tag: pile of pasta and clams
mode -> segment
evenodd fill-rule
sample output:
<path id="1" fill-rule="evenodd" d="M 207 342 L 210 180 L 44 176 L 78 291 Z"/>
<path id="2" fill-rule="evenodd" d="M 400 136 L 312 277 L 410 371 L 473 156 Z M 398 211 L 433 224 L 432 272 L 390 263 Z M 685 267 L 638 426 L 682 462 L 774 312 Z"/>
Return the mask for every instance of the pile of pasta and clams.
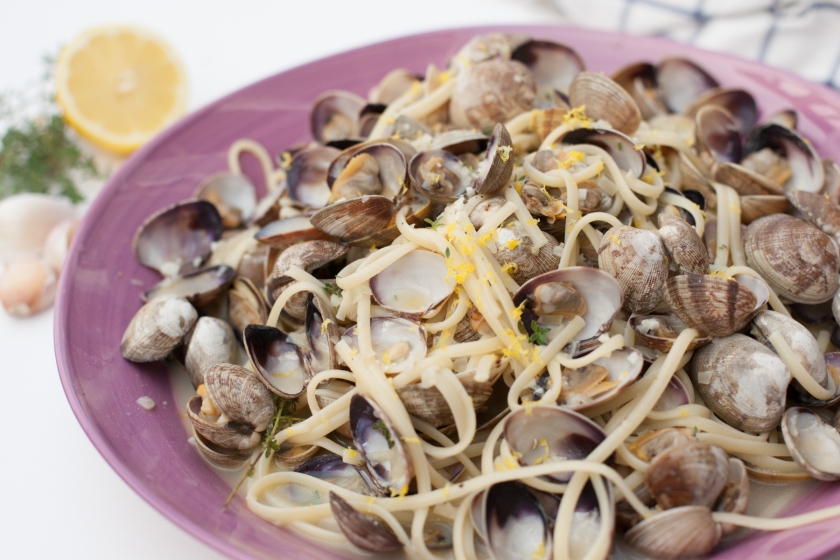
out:
<path id="1" fill-rule="evenodd" d="M 249 508 L 259 516 L 325 544 L 379 553 L 403 550 L 408 558 L 602 559 L 618 548 L 658 559 L 705 556 L 738 527 L 777 531 L 840 515 L 840 506 L 792 517 L 772 519 L 746 515 L 752 480 L 840 479 L 840 435 L 834 411 L 840 399 L 840 358 L 837 326 L 840 171 L 796 131 L 796 113 L 786 110 L 763 119 L 750 92 L 721 86 L 710 73 L 683 57 L 627 66 L 611 76 L 588 71 L 575 50 L 555 42 L 504 33 L 472 38 L 441 70 L 431 63 L 423 76 L 395 69 L 371 89 L 367 99 L 346 91 L 328 91 L 315 100 L 310 118 L 313 141 L 274 156 L 247 138 L 230 146 L 228 170 L 206 178 L 191 198 L 155 213 L 139 227 L 132 246 L 138 261 L 163 275 L 124 332 L 122 356 L 137 363 L 172 358 L 185 369 L 196 391 L 186 406 L 196 450 L 218 469 L 235 471 Z M 239 168 L 242 153 L 255 155 L 263 169 L 266 192 L 263 197 Z"/>

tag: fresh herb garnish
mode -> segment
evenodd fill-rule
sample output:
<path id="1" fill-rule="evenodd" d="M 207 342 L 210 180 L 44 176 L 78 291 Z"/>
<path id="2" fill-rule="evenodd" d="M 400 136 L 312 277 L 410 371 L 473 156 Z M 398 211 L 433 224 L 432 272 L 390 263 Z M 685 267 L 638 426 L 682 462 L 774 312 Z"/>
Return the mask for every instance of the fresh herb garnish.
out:
<path id="1" fill-rule="evenodd" d="M 379 419 L 373 424 L 372 428 L 380 432 L 384 437 L 388 445 L 389 449 L 393 448 L 395 442 L 392 440 L 390 432 L 381 419 Z"/>
<path id="2" fill-rule="evenodd" d="M 622 142 L 618 142 L 617 145 L 619 151 L 623 150 L 623 147 Z"/>
<path id="3" fill-rule="evenodd" d="M 434 220 L 429 219 L 431 218 L 426 218 L 424 221 L 429 224 L 429 225 L 431 229 L 435 229 L 439 224 L 443 216 L 441 215 Z"/>
<path id="4" fill-rule="evenodd" d="M 538 345 L 547 345 L 546 334 L 550 332 L 550 328 L 542 328 L 536 320 L 532 320 L 531 325 L 532 334 L 529 337 L 529 342 L 534 343 Z"/>
<path id="5" fill-rule="evenodd" d="M 334 286 L 329 283 L 325 283 L 323 287 L 324 290 L 327 295 L 335 295 L 338 297 L 342 297 L 343 290 L 339 286 Z"/>
<path id="6" fill-rule="evenodd" d="M 445 250 L 445 254 L 446 258 L 449 258 L 450 256 L 450 249 L 447 247 Z"/>

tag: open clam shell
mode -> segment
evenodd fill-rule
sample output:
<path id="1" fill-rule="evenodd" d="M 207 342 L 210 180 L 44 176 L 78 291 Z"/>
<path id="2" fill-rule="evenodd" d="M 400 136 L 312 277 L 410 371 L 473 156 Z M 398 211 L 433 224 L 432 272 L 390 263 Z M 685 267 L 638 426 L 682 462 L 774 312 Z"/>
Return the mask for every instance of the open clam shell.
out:
<path id="1" fill-rule="evenodd" d="M 741 221 L 744 225 L 748 225 L 760 218 L 774 214 L 781 214 L 786 212 L 791 207 L 784 195 L 751 195 L 741 197 L 740 201 L 741 205 Z"/>
<path id="2" fill-rule="evenodd" d="M 838 253 L 830 237 L 816 227 L 804 221 L 785 214 L 776 214 L 759 218 L 749 225 L 743 238 L 745 256 L 750 267 L 757 271 L 777 294 L 792 301 L 800 303 L 819 303 L 829 300 L 837 290 L 838 280 Z"/>
<path id="3" fill-rule="evenodd" d="M 826 422 L 816 413 L 806 408 L 800 407 L 791 407 L 785 413 L 781 425 L 785 443 L 790 451 L 793 458 L 799 466 L 814 478 L 825 481 L 831 481 L 840 479 L 840 434 L 836 428 Z"/>
<path id="4" fill-rule="evenodd" d="M 574 77 L 586 68 L 583 60 L 577 52 L 569 46 L 546 40 L 529 40 L 519 46 L 511 52 L 511 59 L 521 62 L 527 66 L 533 74 L 538 88 L 538 96 L 543 96 L 556 90 L 567 92 Z"/>
<path id="5" fill-rule="evenodd" d="M 675 315 L 685 323 L 707 335 L 715 337 L 727 336 L 743 328 L 748 322 L 756 307 L 757 298 L 747 287 L 735 281 L 718 276 L 694 274 L 687 274 L 670 278 L 665 283 L 664 298 Z"/>
<path id="6" fill-rule="evenodd" d="M 670 380 L 668 385 L 652 410 L 659 411 L 664 411 L 673 409 L 683 405 L 691 404 L 691 398 L 688 389 L 678 377 L 674 376 Z"/>
<path id="7" fill-rule="evenodd" d="M 198 269 L 211 253 L 212 243 L 220 239 L 223 230 L 222 219 L 214 205 L 209 202 L 201 200 L 187 200 L 162 209 L 151 216 L 138 228 L 133 241 L 133 251 L 139 263 L 160 272 L 163 276 L 172 277 Z"/>
<path id="8" fill-rule="evenodd" d="M 660 454 L 650 464 L 645 474 L 645 486 L 660 508 L 665 510 L 680 506 L 695 505 L 710 507 L 716 502 L 728 479 L 729 473 L 728 455 L 720 446 L 698 442 L 672 448 Z"/>
<path id="9" fill-rule="evenodd" d="M 752 196 L 775 195 L 782 195 L 782 188 L 778 184 L 757 173 L 753 170 L 733 162 L 725 161 L 716 161 L 712 167 L 712 176 L 715 181 L 722 183 L 731 187 L 744 197 Z"/>
<path id="10" fill-rule="evenodd" d="M 489 142 L 489 137 L 478 130 L 469 130 L 458 129 L 447 131 L 435 136 L 430 145 L 430 150 L 443 150 L 451 153 L 456 156 L 469 153 L 472 154 L 478 154 L 486 150 Z"/>
<path id="11" fill-rule="evenodd" d="M 201 412 L 202 404 L 202 397 L 196 395 L 187 403 L 187 414 L 196 432 L 213 444 L 224 449 L 245 451 L 253 448 L 260 443 L 261 435 L 250 426 L 238 422 L 218 423 L 217 418 L 208 417 Z"/>
<path id="12" fill-rule="evenodd" d="M 329 306 L 324 304 L 322 300 L 313 294 L 309 294 L 307 298 L 307 307 L 305 321 L 305 329 L 310 351 L 306 356 L 309 371 L 314 375 L 325 370 L 338 368 L 338 358 L 334 346 L 340 337 L 334 314 Z"/>
<path id="13" fill-rule="evenodd" d="M 323 208 L 330 199 L 331 193 L 327 180 L 327 174 L 333 160 L 340 154 L 339 150 L 329 147 L 313 147 L 300 151 L 293 157 L 287 175 L 287 188 L 289 197 L 293 200 L 312 208 Z"/>
<path id="14" fill-rule="evenodd" d="M 561 140 L 564 145 L 585 144 L 590 144 L 606 150 L 613 158 L 620 169 L 627 171 L 640 178 L 644 175 L 646 168 L 646 163 L 644 151 L 635 149 L 635 144 L 630 137 L 616 130 L 597 128 L 580 128 L 564 135 Z"/>
<path id="15" fill-rule="evenodd" d="M 392 200 L 408 181 L 406 157 L 397 147 L 388 142 L 369 142 L 348 148 L 335 157 L 328 168 L 327 179 L 334 200 L 360 196 L 381 194 Z"/>
<path id="16" fill-rule="evenodd" d="M 269 421 L 276 411 L 273 396 L 259 380 L 250 372 L 244 368 L 233 364 L 216 364 L 204 370 L 205 385 L 207 392 L 213 403 L 233 421 L 243 423 L 253 427 L 256 431 L 261 432 L 265 430 Z"/>
<path id="17" fill-rule="evenodd" d="M 483 514 L 485 518 L 487 546 L 492 558 L 496 560 L 517 560 L 523 558 L 538 560 L 548 560 L 551 556 L 551 533 L 549 523 L 545 513 L 537 498 L 530 492 L 526 486 L 518 482 L 511 481 L 495 484 L 485 491 Z"/>
<path id="18" fill-rule="evenodd" d="M 787 389 L 791 379 L 790 371 L 776 354 L 757 341 L 740 334 L 734 334 L 724 338 L 714 338 L 711 343 L 696 350 L 691 363 L 692 378 L 699 393 L 708 407 L 720 418 L 730 425 L 741 430 L 759 433 L 767 431 L 777 426 L 784 412 Z"/>
<path id="19" fill-rule="evenodd" d="M 247 354 L 254 370 L 269 391 L 285 398 L 294 398 L 303 393 L 311 376 L 307 368 L 300 350 L 282 331 L 273 327 L 258 325 L 249 325 L 244 332 L 244 341 Z"/>
<path id="20" fill-rule="evenodd" d="M 323 231 L 315 227 L 308 216 L 299 215 L 273 221 L 267 224 L 254 234 L 255 239 L 261 243 L 275 248 L 282 249 L 301 241 L 323 239 L 327 237 Z"/>
<path id="21" fill-rule="evenodd" d="M 195 192 L 194 197 L 201 200 L 206 200 L 214 205 L 222 218 L 223 227 L 227 229 L 235 228 L 250 221 L 254 215 L 257 206 L 256 189 L 245 175 L 222 172 L 211 176 L 205 179 Z"/>
<path id="22" fill-rule="evenodd" d="M 445 258 L 439 254 L 423 250 L 415 250 L 400 258 L 370 279 L 370 286 L 373 296 L 380 305 L 396 313 L 413 316 L 423 315 L 436 308 L 454 292 L 455 279 L 451 277 Z"/>
<path id="23" fill-rule="evenodd" d="M 687 59 L 675 57 L 671 57 L 663 60 L 657 67 L 657 79 L 660 94 L 667 107 L 674 113 L 682 113 L 701 93 L 719 86 L 718 82 L 702 68 Z"/>
<path id="24" fill-rule="evenodd" d="M 572 81 L 569 87 L 569 100 L 572 107 L 586 106 L 586 115 L 593 120 L 606 120 L 612 125 L 614 129 L 625 134 L 631 134 L 636 131 L 641 121 L 641 115 L 638 107 L 632 97 L 618 84 L 611 79 L 598 73 L 584 71 L 577 74 Z"/>
<path id="25" fill-rule="evenodd" d="M 361 110 L 366 105 L 366 101 L 357 95 L 346 91 L 334 90 L 325 92 L 318 97 L 313 105 L 310 115 L 310 130 L 313 138 L 320 143 L 325 144 L 331 141 L 358 138 L 360 134 L 358 121 Z"/>
<path id="26" fill-rule="evenodd" d="M 154 299 L 165 297 L 183 297 L 195 305 L 200 307 L 208 303 L 224 292 L 231 283 L 236 275 L 236 271 L 226 265 L 217 265 L 189 273 L 183 276 L 165 279 L 141 295 L 142 301 L 150 301 Z"/>
<path id="27" fill-rule="evenodd" d="M 624 538 L 626 543 L 647 556 L 665 560 L 680 560 L 704 556 L 711 552 L 721 538 L 721 528 L 714 520 L 708 507 L 692 505 L 675 508 L 653 514 L 627 531 Z"/>
<path id="28" fill-rule="evenodd" d="M 815 408 L 830 407 L 840 402 L 840 352 L 828 352 L 824 356 L 827 372 L 828 374 L 825 387 L 834 392 L 834 396 L 828 400 L 822 401 L 815 398 L 805 391 L 798 390 L 795 395 L 795 399 L 807 406 Z"/>
<path id="29" fill-rule="evenodd" d="M 310 220 L 314 227 L 321 232 L 336 238 L 345 243 L 351 243 L 380 231 L 389 226 L 396 213 L 396 208 L 392 200 L 384 196 L 378 195 L 368 195 L 331 204 L 319 210 L 311 216 Z"/>
<path id="30" fill-rule="evenodd" d="M 266 292 L 272 302 L 284 286 L 292 282 L 292 278 L 286 275 L 292 266 L 297 266 L 306 271 L 310 272 L 338 258 L 347 252 L 348 247 L 340 243 L 326 240 L 314 240 L 300 243 L 284 249 L 276 259 L 266 279 Z"/>
<path id="31" fill-rule="evenodd" d="M 610 77 L 628 92 L 634 100 L 639 108 L 643 119 L 647 120 L 657 115 L 668 112 L 666 108 L 659 97 L 655 67 L 648 63 L 634 63 L 617 71 Z"/>
<path id="32" fill-rule="evenodd" d="M 606 437 L 605 432 L 596 424 L 584 416 L 567 408 L 556 406 L 538 406 L 528 409 L 521 409 L 512 413 L 505 419 L 504 436 L 512 451 L 516 453 L 520 464 L 527 466 L 553 461 L 578 460 L 585 459 Z M 558 482 L 567 482 L 573 473 L 558 473 L 547 477 Z M 607 464 L 612 464 L 612 457 L 607 460 Z"/>
<path id="33" fill-rule="evenodd" d="M 514 168 L 513 145 L 510 134 L 502 124 L 498 123 L 494 128 L 490 137 L 486 156 L 479 166 L 471 185 L 477 193 L 488 195 L 493 194 L 505 187 L 510 180 Z"/>
<path id="34" fill-rule="evenodd" d="M 216 318 L 205 316 L 198 319 L 193 329 L 186 338 L 184 342 L 184 365 L 195 388 L 204 382 L 203 372 L 209 367 L 218 363 L 230 363 L 234 361 L 237 354 L 236 338 L 228 323 Z"/>
<path id="35" fill-rule="evenodd" d="M 633 442 L 628 446 L 629 450 L 642 460 L 646 462 L 652 462 L 655 458 L 671 449 L 696 442 L 696 440 L 692 432 L 685 428 L 672 428 L 674 427 L 655 430 L 640 437 Z"/>
<path id="36" fill-rule="evenodd" d="M 768 310 L 758 313 L 753 320 L 753 325 L 751 332 L 756 339 L 768 346 L 772 346 L 768 339 L 772 333 L 779 332 L 788 344 L 803 366 L 815 381 L 823 387 L 827 387 L 829 380 L 825 358 L 818 342 L 808 329 L 792 318 L 777 312 Z M 794 385 L 800 392 L 804 391 L 795 380 Z"/>
<path id="37" fill-rule="evenodd" d="M 564 269 L 545 273 L 535 277 L 523 284 L 513 298 L 514 305 L 518 306 L 526 301 L 526 307 L 533 310 L 537 321 L 540 322 L 540 313 L 557 312 L 556 307 L 561 303 L 572 303 L 575 310 L 581 310 L 580 299 L 585 303 L 581 317 L 585 320 L 585 325 L 573 340 L 584 341 L 598 336 L 608 329 L 624 302 L 624 296 L 620 286 L 612 276 L 598 269 L 587 267 L 571 267 Z M 568 290 L 555 290 L 554 287 L 563 288 L 571 287 L 577 295 L 572 298 L 576 303 L 568 301 Z M 530 328 L 530 321 L 524 321 L 526 329 Z M 574 316 L 577 311 L 573 311 L 568 317 Z"/>
<path id="38" fill-rule="evenodd" d="M 122 337 L 120 346 L 123 357 L 131 362 L 150 362 L 162 359 L 180 344 L 192 328 L 198 317 L 196 310 L 184 297 L 171 297 L 153 300 L 143 305 L 133 317 Z"/>
<path id="39" fill-rule="evenodd" d="M 743 153 L 745 157 L 767 148 L 783 156 L 790 167 L 791 176 L 786 185 L 787 189 L 816 193 L 822 189 L 824 181 L 824 172 L 822 161 L 816 153 L 813 147 L 794 131 L 786 127 L 771 123 L 755 127 L 746 139 Z"/>
<path id="40" fill-rule="evenodd" d="M 344 462 L 342 457 L 333 453 L 322 454 L 306 460 L 295 468 L 295 472 L 306 474 L 357 493 L 370 496 L 375 494 L 366 480 L 365 475 L 356 467 Z"/>
<path id="41" fill-rule="evenodd" d="M 590 365 L 577 369 L 562 368 L 562 390 L 557 403 L 572 410 L 581 411 L 607 401 L 636 381 L 641 372 L 644 365 L 644 361 L 640 352 L 632 348 L 625 347 L 613 351 L 609 356 L 597 359 Z"/>
<path id="42" fill-rule="evenodd" d="M 689 326 L 674 315 L 635 315 L 628 320 L 631 326 L 640 342 L 649 347 L 664 352 L 668 352 L 679 334 Z M 686 350 L 692 350 L 711 341 L 711 336 L 701 336 L 693 339 Z"/>
<path id="43" fill-rule="evenodd" d="M 714 507 L 714 511 L 733 513 L 745 513 L 749 502 L 750 484 L 747 470 L 743 462 L 739 459 L 730 457 L 728 461 L 729 468 L 727 480 L 718 500 Z M 728 524 L 720 524 L 723 536 L 725 536 L 733 532 L 738 528 L 734 525 Z"/>
<path id="44" fill-rule="evenodd" d="M 463 195 L 470 184 L 469 171 L 462 161 L 449 152 L 442 150 L 432 150 L 417 153 L 409 163 L 409 174 L 412 186 L 421 195 L 430 199 L 444 204 L 453 202 Z"/>
<path id="45" fill-rule="evenodd" d="M 226 470 L 236 470 L 244 466 L 248 461 L 250 457 L 250 453 L 241 451 L 237 449 L 228 449 L 215 444 L 201 435 L 198 431 L 194 429 L 193 434 L 195 445 L 200 454 L 210 463 L 214 466 Z"/>
<path id="46" fill-rule="evenodd" d="M 419 360 L 425 357 L 427 352 L 426 331 L 420 323 L 405 318 L 375 317 L 370 320 L 371 339 L 373 350 L 385 373 L 395 374 L 403 371 Z M 351 348 L 358 350 L 358 339 L 355 327 L 351 327 L 341 336 Z"/>
<path id="47" fill-rule="evenodd" d="M 368 99 L 371 103 L 384 104 L 386 105 L 391 103 L 410 88 L 419 79 L 408 70 L 402 68 L 398 68 L 387 73 L 377 84 L 369 90 Z"/>
<path id="48" fill-rule="evenodd" d="M 341 530 L 351 543 L 363 550 L 376 553 L 392 552 L 401 549 L 403 545 L 391 529 L 383 523 L 376 521 L 371 517 L 360 512 L 354 508 L 334 492 L 330 492 L 330 506 L 335 520 Z"/>
<path id="49" fill-rule="evenodd" d="M 240 338 L 244 330 L 249 324 L 264 324 L 269 314 L 269 310 L 260 290 L 256 287 L 252 281 L 243 277 L 239 277 L 234 280 L 228 293 L 228 320 Z"/>
<path id="50" fill-rule="evenodd" d="M 453 414 L 441 392 L 435 387 L 424 388 L 415 383 L 399 388 L 397 392 L 407 411 L 412 415 L 431 424 L 436 427 L 448 426 L 455 422 Z M 477 409 L 483 406 L 487 401 L 492 393 L 492 385 L 488 383 L 466 380 L 460 380 L 472 401 L 473 407 Z"/>
<path id="51" fill-rule="evenodd" d="M 405 495 L 414 473 L 411 459 L 399 433 L 385 414 L 373 401 L 360 394 L 352 396 L 349 412 L 350 417 L 349 422 L 354 444 L 365 460 L 365 466 L 374 483 L 381 492 Z"/>
<path id="52" fill-rule="evenodd" d="M 739 129 L 742 136 L 746 136 L 757 122 L 758 110 L 754 97 L 745 90 L 721 87 L 717 87 L 706 91 L 695 98 L 683 112 L 687 115 L 693 117 L 703 106 L 714 105 L 722 107 L 731 113 L 736 119 L 739 125 Z"/>
<path id="53" fill-rule="evenodd" d="M 708 165 L 717 161 L 736 162 L 741 160 L 742 152 L 741 137 L 739 127 L 739 123 L 731 113 L 724 108 L 717 105 L 705 105 L 698 110 L 695 117 L 696 123 L 695 128 L 696 146 L 701 155 L 706 157 Z"/>

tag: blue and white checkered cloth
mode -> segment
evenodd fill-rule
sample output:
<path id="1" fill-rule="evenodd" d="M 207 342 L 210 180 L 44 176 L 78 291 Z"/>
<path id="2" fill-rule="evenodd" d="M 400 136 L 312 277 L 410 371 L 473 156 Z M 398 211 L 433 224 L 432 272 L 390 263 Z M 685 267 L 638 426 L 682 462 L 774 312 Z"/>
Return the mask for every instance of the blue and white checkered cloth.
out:
<path id="1" fill-rule="evenodd" d="M 641 34 L 662 36 L 710 50 L 727 52 L 793 71 L 808 79 L 840 88 L 840 0 L 823 1 L 809 0 L 536 0 L 540 4 L 551 5 L 561 13 L 567 21 L 579 26 Z"/>

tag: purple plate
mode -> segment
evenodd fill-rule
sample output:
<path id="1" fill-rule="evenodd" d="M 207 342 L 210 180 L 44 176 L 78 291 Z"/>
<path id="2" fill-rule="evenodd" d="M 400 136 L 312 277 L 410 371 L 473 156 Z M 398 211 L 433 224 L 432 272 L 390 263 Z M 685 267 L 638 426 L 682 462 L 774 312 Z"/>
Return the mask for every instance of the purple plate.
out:
<path id="1" fill-rule="evenodd" d="M 160 364 L 134 365 L 120 358 L 119 343 L 124 329 L 141 304 L 140 294 L 159 279 L 156 274 L 135 262 L 130 245 L 135 230 L 149 214 L 189 196 L 204 176 L 225 169 L 228 146 L 238 138 L 254 138 L 275 154 L 295 143 L 309 140 L 308 115 L 312 100 L 325 89 L 347 89 L 363 95 L 388 71 L 399 66 L 421 74 L 429 61 L 441 65 L 475 34 L 504 30 L 565 42 L 579 51 L 590 70 L 610 73 L 626 63 L 643 60 L 656 61 L 668 55 L 686 55 L 705 67 L 723 84 L 745 88 L 756 96 L 763 115 L 792 106 L 799 113 L 799 128 L 823 156 L 840 160 L 840 94 L 786 72 L 729 56 L 711 53 L 656 38 L 633 37 L 581 29 L 541 26 L 471 28 L 441 31 L 398 39 L 332 56 L 270 77 L 219 100 L 178 123 L 132 157 L 109 182 L 90 209 L 76 236 L 60 286 L 55 321 L 55 344 L 59 372 L 70 405 L 91 441 L 116 472 L 143 498 L 177 525 L 216 549 L 236 558 L 342 559 L 341 555 L 254 516 L 238 497 L 224 513 L 219 512 L 230 489 L 198 456 L 189 443 L 179 414 L 186 403 L 175 403 L 165 367 Z M 831 520 L 799 529 L 775 533 L 759 533 L 713 557 L 721 559 L 815 558 L 840 545 L 837 521 Z M 788 513 L 798 513 L 840 503 L 840 487 L 824 484 Z M 149 413 L 135 403 L 142 396 L 149 396 L 159 405 Z M 258 185 L 263 183 L 254 161 L 244 167 Z"/>

